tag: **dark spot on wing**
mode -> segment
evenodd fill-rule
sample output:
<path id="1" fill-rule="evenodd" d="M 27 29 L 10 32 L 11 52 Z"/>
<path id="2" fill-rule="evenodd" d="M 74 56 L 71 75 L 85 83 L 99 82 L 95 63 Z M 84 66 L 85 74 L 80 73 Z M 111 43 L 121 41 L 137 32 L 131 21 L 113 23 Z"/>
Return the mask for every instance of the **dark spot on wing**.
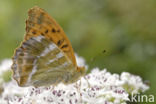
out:
<path id="1" fill-rule="evenodd" d="M 57 45 L 60 46 L 64 41 L 64 39 L 60 40 L 58 40 Z"/>
<path id="2" fill-rule="evenodd" d="M 62 46 L 61 49 L 64 48 L 68 47 L 68 45 L 66 44 Z"/>
<path id="3" fill-rule="evenodd" d="M 47 34 L 48 33 L 48 29 L 44 32 Z"/>
<path id="4" fill-rule="evenodd" d="M 33 34 L 36 34 L 36 31 L 32 31 Z"/>
<path id="5" fill-rule="evenodd" d="M 60 32 L 60 30 L 57 30 L 57 32 Z"/>
<path id="6" fill-rule="evenodd" d="M 51 32 L 55 33 L 56 31 L 53 27 L 51 31 Z"/>
<path id="7" fill-rule="evenodd" d="M 61 44 L 61 40 L 58 40 L 57 45 L 59 46 Z"/>
<path id="8" fill-rule="evenodd" d="M 44 33 L 41 33 L 42 36 L 44 36 Z"/>

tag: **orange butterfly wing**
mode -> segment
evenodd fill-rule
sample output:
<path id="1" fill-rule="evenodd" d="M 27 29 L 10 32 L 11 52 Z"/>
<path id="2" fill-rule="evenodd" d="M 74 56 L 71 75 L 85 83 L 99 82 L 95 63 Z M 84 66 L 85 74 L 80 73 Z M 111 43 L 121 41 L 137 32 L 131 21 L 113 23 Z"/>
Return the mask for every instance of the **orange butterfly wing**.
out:
<path id="1" fill-rule="evenodd" d="M 54 42 L 68 57 L 73 63 L 74 66 L 77 66 L 76 61 L 72 47 L 70 42 L 66 36 L 63 30 L 51 16 L 49 16 L 49 14 L 42 9 L 36 6 L 32 8 L 28 11 L 28 19 L 26 21 L 26 31 L 25 40 L 28 40 L 30 37 L 35 36 L 42 35 Z"/>

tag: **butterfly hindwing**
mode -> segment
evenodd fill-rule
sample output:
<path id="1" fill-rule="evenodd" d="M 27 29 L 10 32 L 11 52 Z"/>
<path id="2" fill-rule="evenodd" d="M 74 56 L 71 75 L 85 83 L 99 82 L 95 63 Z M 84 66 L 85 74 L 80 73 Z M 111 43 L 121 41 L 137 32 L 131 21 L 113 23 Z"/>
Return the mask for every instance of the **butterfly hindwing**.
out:
<path id="1" fill-rule="evenodd" d="M 12 67 L 13 71 L 13 76 L 20 86 L 27 86 L 31 85 L 38 86 L 53 84 L 56 84 L 64 80 L 65 80 L 66 76 L 76 69 L 70 59 L 56 46 L 53 42 L 41 35 L 33 37 L 32 37 L 22 43 L 20 47 L 16 49 L 15 55 L 13 58 L 13 63 Z"/>

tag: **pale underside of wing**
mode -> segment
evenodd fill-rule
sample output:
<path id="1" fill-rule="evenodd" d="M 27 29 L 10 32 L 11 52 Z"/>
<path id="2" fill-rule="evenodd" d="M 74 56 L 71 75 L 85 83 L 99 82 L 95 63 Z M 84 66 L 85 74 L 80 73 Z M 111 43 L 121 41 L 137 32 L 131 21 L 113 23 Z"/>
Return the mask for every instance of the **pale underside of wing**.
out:
<path id="1" fill-rule="evenodd" d="M 76 68 L 71 61 L 64 53 L 53 42 L 41 35 L 33 37 L 32 37 L 22 43 L 20 47 L 16 49 L 15 54 L 13 58 L 13 63 L 12 67 L 13 71 L 13 78 L 17 81 L 19 86 L 28 86 L 32 85 L 37 87 L 38 86 L 45 86 L 55 84 L 57 84 L 61 82 L 65 82 L 69 80 L 72 75 L 72 74 L 76 69 Z"/>
<path id="2" fill-rule="evenodd" d="M 30 37 L 35 36 L 42 35 L 54 42 L 68 57 L 73 63 L 75 67 L 76 65 L 77 67 L 76 61 L 72 47 L 69 40 L 68 39 L 65 34 L 63 30 L 52 17 L 47 14 L 49 13 L 47 13 L 42 9 L 36 6 L 34 7 L 33 8 L 29 10 L 28 15 L 28 19 L 26 21 L 26 31 L 25 40 L 28 40 Z"/>

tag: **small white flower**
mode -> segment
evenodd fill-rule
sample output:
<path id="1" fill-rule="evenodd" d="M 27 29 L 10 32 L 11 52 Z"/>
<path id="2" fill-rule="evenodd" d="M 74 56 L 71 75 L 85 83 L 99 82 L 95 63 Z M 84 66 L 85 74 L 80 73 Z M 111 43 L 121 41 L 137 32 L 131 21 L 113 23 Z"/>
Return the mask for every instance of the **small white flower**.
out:
<path id="1" fill-rule="evenodd" d="M 10 69 L 11 69 L 12 61 L 13 60 L 7 59 L 3 60 L 0 64 L 0 77 L 2 73 Z"/>
<path id="2" fill-rule="evenodd" d="M 142 80 L 141 77 L 134 75 L 131 74 L 127 72 L 123 72 L 121 75 L 121 80 L 125 83 L 122 84 L 123 88 L 125 85 L 129 87 L 129 91 L 134 94 L 140 93 L 139 92 L 139 91 L 143 92 L 149 89 L 149 86 L 145 85 Z"/>

